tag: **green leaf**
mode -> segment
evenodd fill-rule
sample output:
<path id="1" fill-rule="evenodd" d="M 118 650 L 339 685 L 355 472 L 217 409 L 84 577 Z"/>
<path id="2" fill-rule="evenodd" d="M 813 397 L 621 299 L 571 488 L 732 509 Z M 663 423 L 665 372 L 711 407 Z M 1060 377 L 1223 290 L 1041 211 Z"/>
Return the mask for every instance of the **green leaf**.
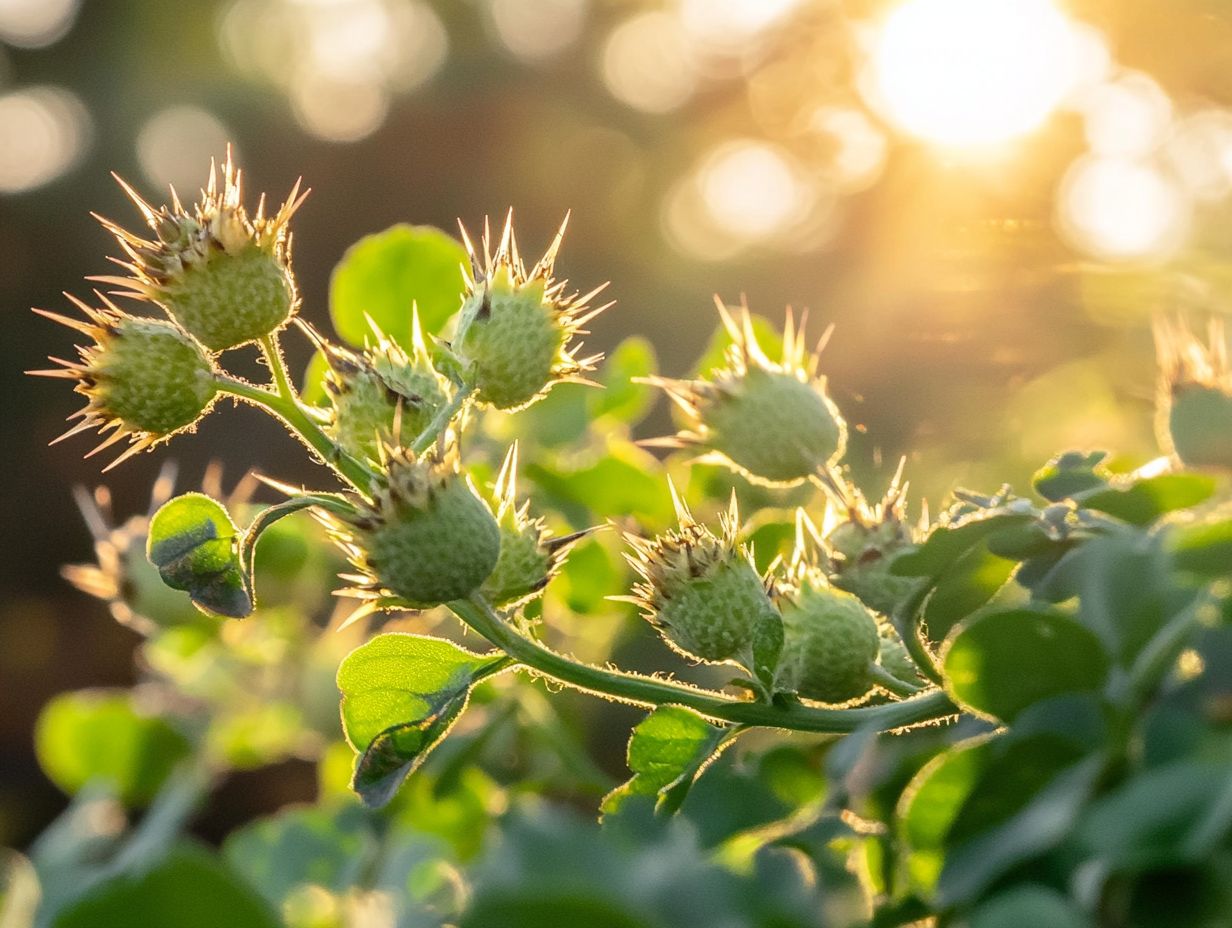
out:
<path id="1" fill-rule="evenodd" d="M 279 928 L 281 922 L 256 892 L 246 886 L 213 854 L 195 845 L 186 843 L 176 848 L 154 867 L 142 873 L 120 876 L 94 887 L 60 913 L 52 923 L 52 928 L 196 928 Z"/>
<path id="2" fill-rule="evenodd" d="M 1034 516 L 1029 513 L 994 510 L 987 513 L 968 517 L 956 525 L 936 527 L 917 549 L 896 556 L 890 572 L 897 576 L 938 577 L 974 546 L 1000 530 L 1019 527 L 1033 521 Z"/>
<path id="3" fill-rule="evenodd" d="M 1232 518 L 1215 522 L 1201 523 L 1176 527 L 1168 537 L 1167 543 L 1176 567 L 1212 579 L 1232 575 Z"/>
<path id="4" fill-rule="evenodd" d="M 400 633 L 382 634 L 351 652 L 340 665 L 336 682 L 342 694 L 342 723 L 348 741 L 360 755 L 352 786 L 368 805 L 377 806 L 387 803 L 406 776 L 419 766 L 465 708 L 471 687 L 481 679 L 510 666 L 505 655 L 476 655 L 442 639 Z"/>
<path id="5" fill-rule="evenodd" d="M 1008 580 L 1016 565 L 1014 561 L 991 554 L 984 543 L 978 543 L 958 558 L 942 573 L 926 605 L 924 619 L 929 638 L 935 642 L 941 641 L 955 625 L 989 601 Z"/>
<path id="6" fill-rule="evenodd" d="M 340 338 L 359 347 L 373 336 L 366 317 L 370 317 L 386 335 L 409 350 L 411 346 L 412 306 L 417 306 L 423 331 L 433 335 L 440 332 L 445 322 L 459 309 L 465 288 L 461 270 L 469 260 L 464 247 L 453 237 L 434 227 L 400 224 L 375 234 L 365 236 L 348 249 L 330 277 L 330 313 Z"/>
<path id="7" fill-rule="evenodd" d="M 191 749 L 187 740 L 160 717 L 138 713 L 128 692 L 81 691 L 58 695 L 43 708 L 35 728 L 35 749 L 41 765 L 50 779 L 66 793 L 75 794 L 94 779 L 108 782 L 125 803 L 132 806 L 143 806 L 153 798 L 178 762 L 189 755 Z"/>
<path id="8" fill-rule="evenodd" d="M 627 760 L 634 777 L 604 797 L 601 810 L 606 814 L 616 813 L 626 800 L 634 796 L 658 797 L 658 806 L 663 811 L 672 812 L 678 807 L 697 772 L 714 754 L 724 731 L 712 725 L 691 709 L 670 705 L 658 707 L 634 728 L 628 746 Z"/>
<path id="9" fill-rule="evenodd" d="M 300 398 L 306 403 L 316 406 L 328 406 L 329 400 L 325 386 L 327 373 L 329 369 L 328 360 L 322 351 L 316 350 L 305 369 L 301 384 Z"/>
<path id="10" fill-rule="evenodd" d="M 575 470 L 557 469 L 530 461 L 525 468 L 526 476 L 552 497 L 554 503 L 564 509 L 571 523 L 577 525 L 593 524 L 607 517 L 634 513 L 652 529 L 669 524 L 675 519 L 670 495 L 659 473 L 659 466 L 652 457 L 631 446 L 617 445 L 606 455 L 588 466 Z"/>
<path id="11" fill-rule="evenodd" d="M 1099 691 L 1107 679 L 1109 660 L 1099 639 L 1092 632 L 1062 613 L 1020 609 L 988 613 L 974 619 L 953 637 L 942 661 L 950 693 L 962 703 L 982 713 L 1008 722 L 1029 706 L 1060 694 Z"/>
<path id="12" fill-rule="evenodd" d="M 1136 481 L 1126 486 L 1111 487 L 1079 496 L 1081 507 L 1100 511 L 1136 526 L 1149 525 L 1165 514 L 1197 505 L 1210 498 L 1217 488 L 1217 481 L 1212 476 L 1190 473 L 1161 475 Z"/>
<path id="13" fill-rule="evenodd" d="M 654 403 L 654 389 L 645 384 L 633 383 L 633 378 L 644 378 L 657 373 L 657 361 L 653 347 L 649 341 L 639 336 L 623 340 L 608 357 L 601 378 L 604 390 L 590 392 L 586 398 L 591 420 L 607 416 L 629 425 L 634 425 L 646 415 Z"/>
<path id="14" fill-rule="evenodd" d="M 252 613 L 253 601 L 237 552 L 238 531 L 222 504 L 201 493 L 187 493 L 165 503 L 155 514 L 151 522 L 147 542 L 147 555 L 168 586 L 188 593 L 195 604 L 204 610 L 229 617 L 242 618 Z"/>
<path id="15" fill-rule="evenodd" d="M 1057 502 L 1106 486 L 1110 475 L 1102 463 L 1109 456 L 1106 451 L 1083 452 L 1069 451 L 1056 456 L 1035 473 L 1032 479 L 1034 490 L 1050 502 Z"/>

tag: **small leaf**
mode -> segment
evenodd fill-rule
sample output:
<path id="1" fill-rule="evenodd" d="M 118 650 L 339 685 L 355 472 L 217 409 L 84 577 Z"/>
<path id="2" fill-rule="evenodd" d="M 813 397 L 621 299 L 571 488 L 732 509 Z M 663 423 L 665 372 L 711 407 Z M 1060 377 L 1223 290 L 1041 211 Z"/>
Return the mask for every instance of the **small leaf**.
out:
<path id="1" fill-rule="evenodd" d="M 1014 561 L 993 555 L 982 541 L 966 551 L 942 573 L 926 605 L 924 619 L 929 638 L 935 642 L 942 641 L 954 626 L 989 601 L 1008 580 L 1016 565 Z"/>
<path id="2" fill-rule="evenodd" d="M 972 910 L 965 923 L 969 928 L 1024 928 L 1030 926 L 1053 928 L 1092 928 L 1092 924 L 1070 900 L 1055 890 L 1041 885 L 1023 884 L 1009 888 L 982 902 Z"/>
<path id="3" fill-rule="evenodd" d="M 1051 502 L 1059 502 L 1077 495 L 1107 486 L 1110 474 L 1101 464 L 1107 457 L 1107 451 L 1082 452 L 1070 451 L 1059 455 L 1051 460 L 1035 473 L 1032 480 L 1035 491 Z"/>
<path id="4" fill-rule="evenodd" d="M 386 804 L 406 776 L 419 766 L 465 708 L 471 687 L 480 680 L 511 665 L 504 655 L 476 655 L 442 639 L 399 633 L 380 635 L 350 653 L 338 668 L 337 685 L 342 694 L 342 722 L 348 742 L 361 754 L 352 786 L 369 806 Z"/>
<path id="5" fill-rule="evenodd" d="M 50 779 L 66 793 L 75 794 L 92 780 L 106 781 L 129 806 L 143 806 L 153 798 L 178 762 L 190 753 L 189 742 L 161 717 L 139 714 L 127 692 L 81 691 L 57 695 L 41 712 L 35 729 L 35 748 L 41 765 Z"/>
<path id="6" fill-rule="evenodd" d="M 159 509 L 151 521 L 147 543 L 147 555 L 168 586 L 188 593 L 195 604 L 204 610 L 233 618 L 241 618 L 251 614 L 253 607 L 252 598 L 239 559 L 236 545 L 238 532 L 224 506 L 202 493 L 188 493 L 170 500 Z"/>
<path id="7" fill-rule="evenodd" d="M 980 615 L 959 631 L 945 652 L 943 666 L 949 689 L 956 699 L 977 711 L 1008 722 L 1028 706 L 1057 695 L 1101 690 L 1106 680 L 1110 662 L 1097 636 L 1063 613 L 1016 609 Z"/>
<path id="8" fill-rule="evenodd" d="M 1169 512 L 1189 508 L 1205 501 L 1214 493 L 1217 486 L 1216 480 L 1212 476 L 1190 473 L 1160 475 L 1136 481 L 1126 486 L 1117 486 L 1081 495 L 1078 500 L 1084 508 L 1100 511 L 1136 526 L 1147 526 Z"/>
<path id="9" fill-rule="evenodd" d="M 679 706 L 660 706 L 634 728 L 629 742 L 627 760 L 634 777 L 604 797 L 601 810 L 606 814 L 616 813 L 627 799 L 633 796 L 658 796 L 660 809 L 667 812 L 676 811 L 699 768 L 713 756 L 724 731 L 712 725 L 691 709 Z M 680 791 L 673 786 L 684 786 Z"/>
<path id="10" fill-rule="evenodd" d="M 469 262 L 465 249 L 455 238 L 434 227 L 400 224 L 375 234 L 365 236 L 348 249 L 330 277 L 330 313 L 340 338 L 359 347 L 373 338 L 366 316 L 371 318 L 385 334 L 408 350 L 412 348 L 412 307 L 416 305 L 424 331 L 435 335 L 459 308 L 465 288 L 461 268 Z"/>
<path id="11" fill-rule="evenodd" d="M 955 525 L 936 527 L 917 549 L 901 554 L 893 561 L 890 572 L 897 576 L 938 577 L 964 554 L 981 541 L 1001 530 L 1021 526 L 1033 521 L 1034 516 L 1028 513 L 993 510 L 986 513 L 972 516 Z"/>

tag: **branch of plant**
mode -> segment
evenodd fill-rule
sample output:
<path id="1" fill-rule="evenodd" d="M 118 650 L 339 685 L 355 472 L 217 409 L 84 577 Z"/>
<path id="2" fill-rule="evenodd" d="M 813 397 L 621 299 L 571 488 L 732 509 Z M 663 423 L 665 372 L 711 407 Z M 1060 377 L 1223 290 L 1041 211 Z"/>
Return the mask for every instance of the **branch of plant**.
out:
<path id="1" fill-rule="evenodd" d="M 469 627 L 522 665 L 568 686 L 597 696 L 650 708 L 662 705 L 686 706 L 711 719 L 731 724 L 821 733 L 847 733 L 867 725 L 884 731 L 924 722 L 939 720 L 958 711 L 943 691 L 935 690 L 881 706 L 844 709 L 815 708 L 796 703 L 779 705 L 737 700 L 683 684 L 593 666 L 578 662 L 518 633 L 483 597 L 474 594 L 468 599 L 451 602 L 448 607 Z"/>
<path id="2" fill-rule="evenodd" d="M 366 496 L 376 475 L 364 464 L 341 450 L 321 429 L 294 395 L 287 396 L 228 375 L 216 378 L 219 391 L 261 408 L 278 419 L 346 483 Z"/>
<path id="3" fill-rule="evenodd" d="M 475 390 L 474 384 L 469 381 L 459 384 L 448 403 L 435 415 L 433 419 L 415 439 L 412 444 L 410 450 L 417 455 L 421 454 L 434 443 L 453 420 L 458 417 Z"/>

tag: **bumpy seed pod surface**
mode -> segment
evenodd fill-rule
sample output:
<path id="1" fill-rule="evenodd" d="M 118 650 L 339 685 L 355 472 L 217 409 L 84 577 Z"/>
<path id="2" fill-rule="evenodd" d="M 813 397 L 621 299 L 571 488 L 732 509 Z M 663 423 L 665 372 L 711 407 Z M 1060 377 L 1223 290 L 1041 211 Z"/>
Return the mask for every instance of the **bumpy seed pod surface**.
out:
<path id="1" fill-rule="evenodd" d="M 410 452 L 399 450 L 387 461 L 388 477 L 371 504 L 365 504 L 354 519 L 333 522 L 330 527 L 352 561 L 363 571 L 364 586 L 355 591 L 360 597 L 377 599 L 390 595 L 421 609 L 469 596 L 489 577 L 497 562 L 501 541 L 499 527 L 490 509 L 457 468 L 456 458 L 452 453 L 441 459 L 431 456 L 416 460 Z"/>
<path id="2" fill-rule="evenodd" d="M 558 382 L 583 381 L 582 374 L 593 368 L 602 355 L 579 357 L 575 337 L 584 333 L 583 325 L 607 307 L 590 308 L 590 301 L 604 288 L 600 287 L 584 295 L 566 293 L 567 282 L 553 279 L 553 266 L 565 230 L 563 225 L 545 255 L 527 272 L 519 254 L 510 216 L 494 253 L 485 230 L 482 256 L 466 236 L 472 267 L 453 347 L 460 360 L 472 371 L 478 401 L 503 410 L 517 410 L 537 400 Z"/>
<path id="3" fill-rule="evenodd" d="M 817 375 L 820 346 L 810 354 L 803 343 L 803 323 L 798 331 L 789 312 L 785 326 L 782 362 L 771 362 L 759 347 L 747 307 L 741 310 L 738 322 L 721 302 L 716 305 L 732 342 L 725 366 L 698 380 L 650 378 L 645 381 L 661 388 L 683 410 L 688 426 L 677 435 L 652 441 L 666 447 L 696 448 L 754 481 L 774 485 L 793 485 L 814 476 L 841 458 L 846 446 L 846 423 L 826 391 L 825 379 Z"/>
<path id="4" fill-rule="evenodd" d="M 264 196 L 252 218 L 242 204 L 241 177 L 228 156 L 220 174 L 213 165 L 201 200 L 189 212 L 175 196 L 171 206 L 152 207 L 128 185 L 120 181 L 155 235 L 147 240 L 106 219 L 100 220 L 116 237 L 128 260 L 116 261 L 130 276 L 96 278 L 124 288 L 127 294 L 156 302 L 186 331 L 212 352 L 233 348 L 272 334 L 289 320 L 296 310 L 298 299 L 290 264 L 291 238 L 286 226 L 303 201 L 298 183 L 276 215 L 266 217 Z"/>
<path id="5" fill-rule="evenodd" d="M 824 578 L 815 575 L 804 578 L 796 589 L 783 597 L 781 604 L 785 638 L 781 668 L 784 684 L 805 698 L 833 704 L 845 703 L 867 694 L 873 685 L 871 668 L 879 653 L 880 643 L 876 619 L 866 606 L 853 595 L 826 586 Z"/>
<path id="6" fill-rule="evenodd" d="M 159 299 L 173 318 L 212 351 L 219 351 L 254 341 L 280 328 L 290 318 L 296 299 L 295 288 L 285 268 L 271 252 L 253 245 L 234 255 L 215 254 L 202 261 L 187 265 L 180 275 L 168 281 Z"/>
<path id="7" fill-rule="evenodd" d="M 60 438 L 92 428 L 113 433 L 95 449 L 96 453 L 127 436 L 131 446 L 111 465 L 193 426 L 209 410 L 217 394 L 216 367 L 198 343 L 168 322 L 128 316 L 99 293 L 105 307 L 98 310 L 72 297 L 89 321 L 79 320 L 39 310 L 41 314 L 88 335 L 95 344 L 78 347 L 79 361 L 71 362 L 53 358 L 61 368 L 30 373 L 76 380 L 75 390 L 88 398 L 87 406 L 72 416 L 82 420 Z"/>
<path id="8" fill-rule="evenodd" d="M 778 616 L 763 579 L 759 576 L 747 552 L 736 542 L 739 519 L 733 498 L 732 508 L 723 518 L 721 538 L 696 522 L 679 499 L 675 497 L 680 527 L 651 540 L 626 535 L 635 552 L 625 557 L 643 578 L 630 599 L 642 608 L 644 616 L 659 629 L 667 642 L 686 657 L 711 662 L 739 660 L 751 667 L 751 653 L 757 629 L 764 623 L 778 623 Z"/>
<path id="9" fill-rule="evenodd" d="M 1168 438 L 1173 451 L 1183 464 L 1189 467 L 1213 467 L 1232 470 L 1232 392 L 1216 387 L 1189 385 L 1174 390 L 1169 400 L 1167 420 Z"/>

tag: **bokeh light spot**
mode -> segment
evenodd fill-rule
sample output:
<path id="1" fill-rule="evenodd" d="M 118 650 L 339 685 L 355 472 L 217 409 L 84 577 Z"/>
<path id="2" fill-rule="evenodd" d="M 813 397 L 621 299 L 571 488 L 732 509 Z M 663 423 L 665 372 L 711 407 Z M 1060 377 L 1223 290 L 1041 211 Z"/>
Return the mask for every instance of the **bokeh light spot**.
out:
<path id="1" fill-rule="evenodd" d="M 1058 221 L 1062 234 L 1077 247 L 1097 257 L 1112 260 L 1140 260 L 1166 257 L 1182 243 L 1190 214 L 1188 200 L 1179 186 L 1153 166 L 1121 158 L 1090 155 L 1078 160 L 1070 169 L 1061 186 L 1058 207 Z"/>
<path id="2" fill-rule="evenodd" d="M 200 182 L 201 164 L 222 154 L 232 139 L 231 131 L 211 113 L 201 108 L 187 105 L 177 105 L 160 110 L 145 123 L 138 134 L 136 145 L 138 160 L 145 175 L 154 186 L 164 188 L 170 185 L 190 195 Z M 242 160 L 238 151 L 232 151 L 235 158 Z"/>
<path id="3" fill-rule="evenodd" d="M 0 96 L 0 193 L 17 193 L 37 188 L 59 177 L 78 163 L 89 145 L 91 126 L 88 111 L 75 95 L 61 88 L 44 86 L 25 89 Z"/>
<path id="4" fill-rule="evenodd" d="M 536 61 L 550 57 L 561 52 L 577 41 L 585 24 L 588 7 L 588 0 L 492 0 L 490 10 L 492 24 L 501 43 L 514 55 L 525 60 Z"/>
<path id="5" fill-rule="evenodd" d="M 635 15 L 617 26 L 608 37 L 602 53 L 601 66 L 604 80 L 610 92 L 620 101 L 636 109 L 653 113 L 664 113 L 679 107 L 691 97 L 697 85 L 697 72 L 690 44 L 677 18 L 659 10 Z"/>
<path id="6" fill-rule="evenodd" d="M 64 36 L 72 26 L 77 16 L 80 0 L 0 0 L 0 40 L 19 47 L 38 48 L 52 44 Z"/>
<path id="7" fill-rule="evenodd" d="M 1071 91 L 1084 70 L 1080 57 L 1089 44 L 1080 40 L 1071 22 L 1046 0 L 908 0 L 891 12 L 876 36 L 866 90 L 873 104 L 904 131 L 925 140 L 952 147 L 995 145 L 1023 135 L 1038 127 Z"/>
<path id="8" fill-rule="evenodd" d="M 1085 132 L 1088 144 L 1093 151 L 1106 155 L 1139 156 L 1148 154 L 1157 147 L 1166 134 L 1172 118 L 1172 105 L 1168 96 L 1153 79 L 1143 73 L 1129 73 L 1115 80 L 1097 85 L 1084 94 L 1079 105 L 1084 115 Z"/>

